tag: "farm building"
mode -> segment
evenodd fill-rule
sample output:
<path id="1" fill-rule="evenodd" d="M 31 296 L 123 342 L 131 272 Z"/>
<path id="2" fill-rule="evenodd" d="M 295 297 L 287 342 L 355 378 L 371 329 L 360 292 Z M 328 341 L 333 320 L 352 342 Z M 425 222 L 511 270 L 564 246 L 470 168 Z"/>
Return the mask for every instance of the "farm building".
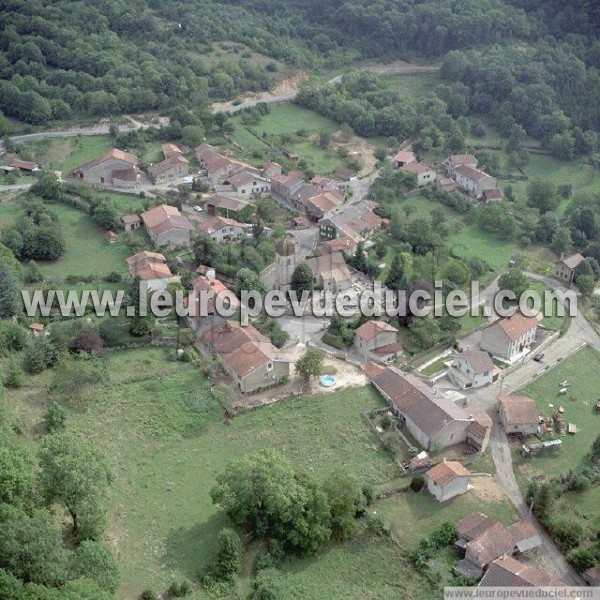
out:
<path id="1" fill-rule="evenodd" d="M 425 473 L 425 478 L 429 492 L 440 502 L 446 501 L 458 495 L 464 494 L 470 489 L 469 482 L 469 478 L 471 474 L 460 462 L 454 461 L 445 461 L 435 466 Z"/>
<path id="2" fill-rule="evenodd" d="M 191 233 L 193 228 L 188 219 L 182 216 L 180 212 L 176 207 L 168 205 L 159 205 L 145 212 L 141 216 L 142 220 L 152 240 L 157 247 L 165 246 L 172 248 L 189 246 Z"/>
<path id="3" fill-rule="evenodd" d="M 539 425 L 539 413 L 535 401 L 530 398 L 523 396 L 500 396 L 498 404 L 498 410 L 501 422 L 507 434 L 533 434 L 537 433 Z"/>
<path id="4" fill-rule="evenodd" d="M 480 347 L 494 356 L 497 356 L 510 361 L 522 354 L 535 340 L 538 326 L 538 320 L 534 317 L 526 317 L 521 312 L 516 312 L 509 317 L 500 318 L 483 330 Z"/>

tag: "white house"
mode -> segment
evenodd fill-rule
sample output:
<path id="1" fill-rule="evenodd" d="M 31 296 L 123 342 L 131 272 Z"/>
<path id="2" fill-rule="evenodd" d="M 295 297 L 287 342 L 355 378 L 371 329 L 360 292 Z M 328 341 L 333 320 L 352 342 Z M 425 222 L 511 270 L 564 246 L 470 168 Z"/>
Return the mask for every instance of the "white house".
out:
<path id="1" fill-rule="evenodd" d="M 430 469 L 425 474 L 425 478 L 429 492 L 440 502 L 446 501 L 454 497 L 468 492 L 470 488 L 469 481 L 471 474 L 460 462 L 454 461 L 445 461 Z"/>
<path id="2" fill-rule="evenodd" d="M 467 166 L 473 169 L 476 169 L 478 165 L 478 162 L 475 156 L 471 154 L 461 154 L 459 155 L 451 155 L 444 161 L 443 165 L 448 175 L 452 177 L 457 168 L 463 166 Z"/>
<path id="3" fill-rule="evenodd" d="M 464 192 L 477 198 L 481 196 L 486 190 L 497 189 L 497 179 L 486 173 L 480 170 L 465 165 L 457 168 L 453 173 L 453 177 L 457 184 Z"/>
<path id="4" fill-rule="evenodd" d="M 219 243 L 230 241 L 238 238 L 246 234 L 249 229 L 248 224 L 242 224 L 234 220 L 224 217 L 216 216 L 204 222 L 199 227 L 199 231 L 206 234 Z"/>
<path id="5" fill-rule="evenodd" d="M 463 389 L 480 387 L 491 383 L 498 377 L 494 375 L 494 365 L 488 353 L 480 350 L 474 350 L 464 352 L 455 356 L 449 371 L 449 375 L 453 382 Z"/>
<path id="6" fill-rule="evenodd" d="M 422 187 L 430 183 L 436 182 L 436 173 L 434 169 L 424 163 L 408 163 L 401 167 L 400 171 L 415 175 L 417 179 L 417 183 L 418 187 Z"/>

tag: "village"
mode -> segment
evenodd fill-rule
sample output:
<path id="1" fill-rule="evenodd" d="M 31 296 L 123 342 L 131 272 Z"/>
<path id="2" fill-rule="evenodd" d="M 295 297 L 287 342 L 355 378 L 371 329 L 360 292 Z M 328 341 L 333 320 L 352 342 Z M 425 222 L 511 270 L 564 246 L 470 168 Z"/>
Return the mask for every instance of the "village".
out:
<path id="1" fill-rule="evenodd" d="M 273 259 L 260 272 L 256 283 L 265 291 L 295 289 L 298 271 L 309 273 L 309 289 L 345 293 L 351 298 L 373 285 L 373 278 L 356 268 L 356 253 L 372 251 L 376 239 L 391 222 L 378 214 L 379 203 L 368 193 L 378 171 L 362 176 L 344 165 L 305 180 L 301 170 L 284 170 L 276 161 L 266 161 L 258 168 L 206 142 L 193 149 L 166 142 L 161 147 L 163 159 L 142 172 L 136 155 L 114 148 L 58 177 L 64 182 L 153 199 L 151 209 L 120 214 L 120 226 L 103 232 L 107 244 L 114 244 L 121 236 L 146 232 L 145 245 L 125 260 L 131 282 L 139 280 L 150 296 L 182 285 L 184 278 L 193 292 L 214 291 L 207 315 L 186 318 L 180 325 L 192 331 L 192 344 L 201 355 L 214 357 L 221 369 L 213 384 L 227 387 L 229 397 L 225 407 L 228 418 L 299 396 L 325 396 L 349 388 L 372 385 L 384 402 L 384 407 L 369 414 L 368 421 L 380 444 L 390 452 L 400 472 L 441 505 L 475 492 L 493 480 L 515 507 L 519 520 L 506 525 L 481 512 L 473 512 L 454 523 L 457 533 L 455 574 L 482 586 L 515 585 L 540 586 L 598 584 L 598 567 L 588 568 L 582 576 L 575 572 L 533 513 L 516 484 L 511 453 L 530 461 L 560 453 L 564 437 L 577 436 L 581 421 L 572 418 L 567 400 L 572 383 L 567 379 L 558 385 L 556 399 L 545 411 L 521 390 L 587 345 L 600 351 L 600 338 L 581 315 L 574 319 L 584 327 L 575 335 L 545 328 L 541 315 L 498 317 L 491 308 L 497 277 L 483 289 L 479 307 L 485 317 L 475 329 L 459 333 L 453 346 L 428 355 L 418 364 L 406 353 L 398 324 L 392 319 L 324 320 L 308 314 L 297 318 L 288 310 L 279 324 L 285 338 L 278 344 L 257 321 L 243 327 L 235 318 L 222 318 L 215 307 L 221 295 L 239 309 L 237 274 L 213 262 L 189 265 L 198 240 L 231 249 L 258 235 L 272 238 Z M 414 151 L 402 148 L 390 158 L 393 169 L 410 182 L 410 190 L 434 189 L 441 194 L 460 194 L 467 202 L 482 206 L 505 201 L 496 179 L 478 168 L 478 158 L 471 154 L 450 155 L 438 166 L 419 161 Z M 553 276 L 542 278 L 548 289 L 571 290 L 577 268 L 586 259 L 577 253 L 556 260 Z M 257 203 L 270 198 L 287 218 L 275 236 L 275 224 L 263 225 L 256 215 Z M 296 369 L 297 361 L 311 351 L 321 355 L 321 374 L 307 381 Z M 191 194 L 180 207 L 166 201 L 165 191 L 190 188 L 201 182 L 203 193 Z M 23 175 L 39 173 L 43 165 L 14 158 L 1 168 L 7 173 L 19 169 Z M 350 335 L 351 344 L 331 345 L 336 326 Z M 492 454 L 482 473 L 470 469 L 474 460 Z M 44 335 L 44 324 L 30 324 L 31 335 Z M 291 165 L 300 158 L 290 152 Z M 600 400 L 594 411 L 600 416 Z"/>

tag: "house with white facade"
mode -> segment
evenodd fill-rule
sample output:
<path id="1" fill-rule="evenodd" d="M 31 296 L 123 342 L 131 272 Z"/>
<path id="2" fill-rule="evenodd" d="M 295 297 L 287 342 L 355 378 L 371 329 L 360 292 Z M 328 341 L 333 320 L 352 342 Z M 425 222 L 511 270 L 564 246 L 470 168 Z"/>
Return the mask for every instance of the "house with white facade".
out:
<path id="1" fill-rule="evenodd" d="M 250 225 L 240 223 L 232 219 L 219 216 L 215 216 L 200 224 L 199 231 L 206 234 L 219 243 L 222 243 L 236 239 L 246 235 L 250 228 Z"/>
<path id="2" fill-rule="evenodd" d="M 400 168 L 401 171 L 407 173 L 414 175 L 416 178 L 418 187 L 422 187 L 431 183 L 435 182 L 437 174 L 433 168 L 424 163 L 418 162 L 420 163 L 408 163 Z"/>
<path id="3" fill-rule="evenodd" d="M 443 502 L 469 491 L 470 487 L 469 483 L 470 471 L 457 461 L 445 461 L 433 467 L 425 473 L 425 480 L 429 491 L 439 502 Z"/>
<path id="4" fill-rule="evenodd" d="M 475 388 L 490 384 L 497 379 L 497 372 L 495 375 L 495 367 L 488 353 L 484 351 L 476 350 L 465 351 L 460 354 L 455 355 L 448 373 L 451 380 L 462 389 Z"/>
<path id="5" fill-rule="evenodd" d="M 476 198 L 481 196 L 488 190 L 492 190 L 497 188 L 497 179 L 486 173 L 480 170 L 465 165 L 457 168 L 453 173 L 453 177 L 459 187 L 466 193 Z"/>
<path id="6" fill-rule="evenodd" d="M 535 317 L 527 317 L 518 311 L 509 317 L 500 318 L 482 331 L 482 336 L 480 345 L 481 349 L 487 351 L 493 356 L 497 356 L 511 362 L 517 356 L 521 354 L 535 341 L 537 332 L 538 322 Z"/>

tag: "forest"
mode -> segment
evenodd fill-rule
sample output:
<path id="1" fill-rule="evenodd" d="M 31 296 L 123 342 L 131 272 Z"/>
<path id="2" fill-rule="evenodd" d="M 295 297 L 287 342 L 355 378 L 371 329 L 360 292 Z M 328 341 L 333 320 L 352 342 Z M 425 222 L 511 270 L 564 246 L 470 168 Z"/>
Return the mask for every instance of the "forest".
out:
<path id="1" fill-rule="evenodd" d="M 37 0 L 5 0 L 0 15 L 0 108 L 6 116 L 34 125 L 56 120 L 166 109 L 175 103 L 188 108 L 202 108 L 216 100 L 229 99 L 246 90 L 260 91 L 271 87 L 278 67 L 274 61 L 260 66 L 250 59 L 253 51 L 295 67 L 312 70 L 350 65 L 363 58 L 440 60 L 452 50 L 443 70 L 454 85 L 457 78 L 468 88 L 470 110 L 495 112 L 499 102 L 506 111 L 524 99 L 523 111 L 538 97 L 543 113 L 561 112 L 583 131 L 597 129 L 599 116 L 588 100 L 598 93 L 598 70 L 600 56 L 598 3 L 579 0 L 568 3 L 507 0 L 427 0 L 417 3 L 407 0 L 344 1 L 296 0 L 176 0 L 166 3 L 155 0 L 58 1 L 50 4 Z M 229 42 L 236 60 L 207 59 L 217 42 Z M 515 118 L 526 129 L 539 129 L 541 124 Z M 528 46 L 530 53 L 514 49 L 515 40 Z M 510 91 L 514 80 L 526 90 Z M 501 77 L 488 76 L 501 65 Z M 523 80 L 523 72 L 531 72 L 532 81 Z M 569 127 L 556 126 L 561 134 Z"/>

